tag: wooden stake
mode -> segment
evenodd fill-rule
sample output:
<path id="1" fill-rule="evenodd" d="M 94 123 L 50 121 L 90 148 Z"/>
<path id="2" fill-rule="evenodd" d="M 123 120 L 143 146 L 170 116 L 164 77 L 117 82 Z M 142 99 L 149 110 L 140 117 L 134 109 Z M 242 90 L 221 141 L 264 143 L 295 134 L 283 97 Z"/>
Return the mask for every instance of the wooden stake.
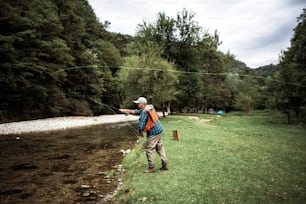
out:
<path id="1" fill-rule="evenodd" d="M 173 140 L 179 140 L 179 135 L 178 130 L 173 130 Z"/>

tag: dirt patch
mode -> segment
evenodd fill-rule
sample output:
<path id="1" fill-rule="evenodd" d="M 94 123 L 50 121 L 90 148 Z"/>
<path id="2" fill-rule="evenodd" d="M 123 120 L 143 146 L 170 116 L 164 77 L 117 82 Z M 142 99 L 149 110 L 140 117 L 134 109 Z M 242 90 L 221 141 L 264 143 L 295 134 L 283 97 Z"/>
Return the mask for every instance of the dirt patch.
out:
<path id="1" fill-rule="evenodd" d="M 120 150 L 133 148 L 137 139 L 135 130 L 125 124 L 113 124 L 111 125 L 102 125 L 89 128 L 73 130 L 59 131 L 52 133 L 44 133 L 25 135 L 12 135 L 0 136 L 0 160 L 1 164 L 0 171 L 0 203 L 4 204 L 9 203 L 63 203 L 67 204 L 72 203 L 96 203 L 104 199 L 105 196 L 113 192 L 121 181 L 116 175 L 121 173 L 123 169 L 118 169 L 122 161 L 123 156 Z"/>

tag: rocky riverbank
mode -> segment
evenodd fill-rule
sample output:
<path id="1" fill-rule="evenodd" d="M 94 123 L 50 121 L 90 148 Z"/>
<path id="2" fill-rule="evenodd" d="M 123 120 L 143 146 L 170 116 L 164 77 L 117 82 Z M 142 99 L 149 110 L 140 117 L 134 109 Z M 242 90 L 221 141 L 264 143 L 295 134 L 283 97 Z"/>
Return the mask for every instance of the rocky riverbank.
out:
<path id="1" fill-rule="evenodd" d="M 65 117 L 60 117 L 44 119 L 16 122 L 0 124 L 0 135 L 9 135 L 13 134 L 15 135 L 27 133 L 44 132 L 48 131 L 61 130 L 76 128 L 85 127 L 102 124 L 114 123 L 134 121 L 137 121 L 139 117 L 132 115 L 117 114 L 115 115 L 105 115 L 90 117 L 77 116 Z"/>

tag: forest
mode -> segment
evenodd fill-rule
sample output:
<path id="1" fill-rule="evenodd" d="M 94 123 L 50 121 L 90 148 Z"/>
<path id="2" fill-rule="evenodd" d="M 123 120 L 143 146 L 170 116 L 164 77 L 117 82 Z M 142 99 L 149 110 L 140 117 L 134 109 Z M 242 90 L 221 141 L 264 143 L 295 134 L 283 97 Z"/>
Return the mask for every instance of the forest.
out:
<path id="1" fill-rule="evenodd" d="M 176 112 L 197 112 L 206 113 L 211 107 L 215 110 L 248 112 L 259 109 L 270 109 L 287 114 L 288 123 L 306 122 L 306 14 L 306 7 L 297 18 L 297 23 L 292 32 L 290 47 L 281 52 L 279 63 L 251 69 L 243 62 L 236 59 L 233 53 L 223 53 L 217 48 L 222 42 L 217 31 L 211 34 L 195 20 L 193 12 L 183 9 L 174 16 L 169 16 L 161 11 L 153 22 L 139 22 L 135 36 L 108 32 L 110 21 L 100 22 L 87 0 L 66 1 L 62 0 L 27 0 L 19 1 L 1 0 L 0 6 L 0 122 L 5 122 L 63 116 L 114 114 L 121 107 L 134 107 L 131 101 L 140 96 L 144 96 L 161 111 Z"/>

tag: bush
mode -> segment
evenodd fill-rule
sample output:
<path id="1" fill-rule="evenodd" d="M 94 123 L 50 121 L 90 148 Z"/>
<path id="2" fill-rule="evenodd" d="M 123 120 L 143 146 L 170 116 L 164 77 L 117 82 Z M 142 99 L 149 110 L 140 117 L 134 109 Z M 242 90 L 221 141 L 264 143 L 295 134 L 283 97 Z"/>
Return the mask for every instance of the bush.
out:
<path id="1" fill-rule="evenodd" d="M 93 114 L 89 107 L 88 103 L 85 101 L 81 100 L 71 99 L 71 107 L 70 111 L 71 110 L 70 114 L 73 115 L 79 115 L 92 116 Z"/>
<path id="2" fill-rule="evenodd" d="M 253 99 L 249 96 L 247 95 L 239 94 L 236 100 L 235 99 L 234 107 L 238 110 L 248 112 L 254 109 L 254 103 Z"/>

